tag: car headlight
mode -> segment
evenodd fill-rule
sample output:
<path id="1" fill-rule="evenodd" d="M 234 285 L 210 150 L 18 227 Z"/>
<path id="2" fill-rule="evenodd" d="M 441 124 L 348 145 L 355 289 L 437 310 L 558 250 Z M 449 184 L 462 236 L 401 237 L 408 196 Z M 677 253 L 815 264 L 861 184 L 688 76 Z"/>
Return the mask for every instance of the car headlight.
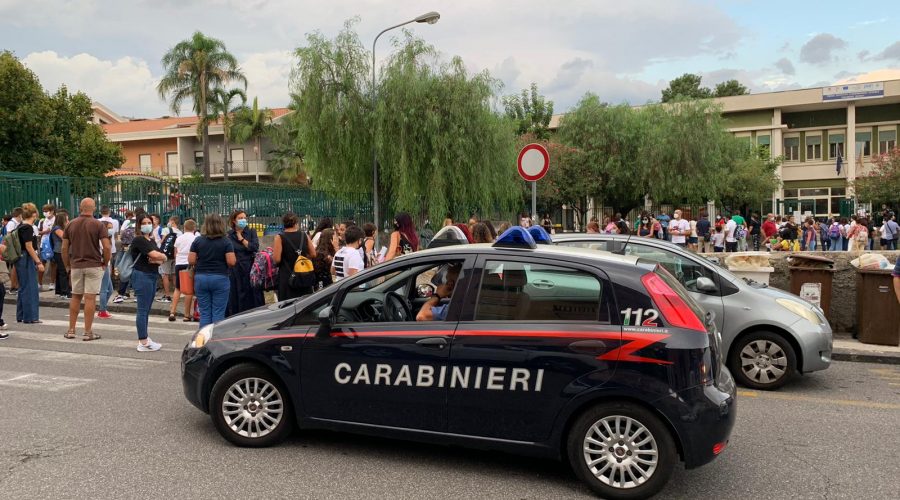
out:
<path id="1" fill-rule="evenodd" d="M 195 333 L 193 338 L 189 346 L 191 348 L 201 348 L 207 343 L 211 340 L 213 333 L 213 326 L 215 326 L 211 324 L 202 328 Z"/>
<path id="2" fill-rule="evenodd" d="M 822 323 L 820 317 L 809 307 L 797 301 L 788 299 L 776 299 L 776 302 L 783 307 L 803 318 L 815 325 L 821 325 Z"/>

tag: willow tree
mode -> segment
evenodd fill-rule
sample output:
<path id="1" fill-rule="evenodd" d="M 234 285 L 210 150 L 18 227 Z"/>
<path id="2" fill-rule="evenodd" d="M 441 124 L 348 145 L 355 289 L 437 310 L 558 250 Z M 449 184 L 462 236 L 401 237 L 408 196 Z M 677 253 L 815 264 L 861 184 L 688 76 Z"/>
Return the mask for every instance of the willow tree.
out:
<path id="1" fill-rule="evenodd" d="M 373 177 L 371 158 L 372 139 L 377 149 L 380 186 L 379 193 L 388 210 L 404 211 L 438 220 L 449 214 L 464 215 L 473 212 L 513 211 L 521 202 L 522 190 L 515 173 L 515 138 L 512 124 L 491 107 L 498 95 L 500 84 L 486 73 L 469 75 L 461 59 L 443 60 L 434 48 L 407 34 L 395 43 L 395 50 L 385 63 L 375 89 L 371 89 L 369 55 L 352 29 L 352 22 L 332 41 L 317 33 L 307 37 L 307 45 L 297 50 L 298 63 L 293 84 L 294 104 L 300 124 L 296 146 L 303 150 L 304 163 L 317 185 L 355 191 L 370 191 Z M 377 92 L 377 106 L 371 109 L 372 91 Z"/>
<path id="2" fill-rule="evenodd" d="M 715 198 L 729 180 L 728 173 L 737 161 L 744 158 L 733 145 L 734 140 L 727 131 L 719 111 L 709 101 L 686 101 L 635 108 L 623 105 L 609 106 L 590 93 L 569 113 L 562 118 L 559 134 L 562 141 L 580 151 L 585 160 L 595 167 L 601 180 L 600 195 L 605 203 L 624 213 L 641 204 L 645 196 L 664 202 L 702 203 Z"/>

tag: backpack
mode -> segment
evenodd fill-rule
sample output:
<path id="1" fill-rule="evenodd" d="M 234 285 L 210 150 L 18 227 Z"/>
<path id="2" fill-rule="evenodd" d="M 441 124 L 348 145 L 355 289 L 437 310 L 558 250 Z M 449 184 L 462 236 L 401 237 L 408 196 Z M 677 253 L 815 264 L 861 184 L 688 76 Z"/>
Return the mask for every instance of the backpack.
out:
<path id="1" fill-rule="evenodd" d="M 737 239 L 743 239 L 745 238 L 747 233 L 745 227 L 742 225 L 738 224 L 735 229 L 734 232 L 734 238 Z"/>
<path id="2" fill-rule="evenodd" d="M 840 238 L 841 236 L 840 226 L 837 224 L 832 224 L 828 230 L 828 234 L 830 238 L 835 239 Z"/>
<path id="3" fill-rule="evenodd" d="M 272 247 L 267 247 L 263 250 L 259 251 L 255 254 L 250 273 L 250 282 L 252 287 L 268 291 L 273 290 L 277 287 L 278 275 L 278 268 L 274 264 Z"/>
<path id="4" fill-rule="evenodd" d="M 365 250 L 367 241 L 373 241 L 373 238 L 367 238 L 369 237 L 363 239 L 361 247 L 360 247 L 363 254 L 364 268 L 374 267 L 378 262 L 377 258 L 376 249 L 374 245 L 371 252 L 368 252 Z"/>
<path id="5" fill-rule="evenodd" d="M 54 257 L 54 253 L 50 235 L 42 240 L 40 250 L 40 256 L 41 260 L 46 261 L 51 261 Z"/>
<path id="6" fill-rule="evenodd" d="M 131 245 L 135 237 L 135 223 L 127 224 L 127 227 L 123 228 L 120 235 L 120 242 L 125 246 Z"/>
<path id="7" fill-rule="evenodd" d="M 166 255 L 167 258 L 171 259 L 175 257 L 175 250 L 174 243 L 178 236 L 178 234 L 172 231 L 168 234 L 167 234 L 161 243 L 160 247 L 160 252 Z"/>
<path id="8" fill-rule="evenodd" d="M 400 237 L 399 248 L 400 246 L 400 251 L 399 255 L 407 255 L 413 253 L 412 245 L 406 237 L 401 233 Z"/>
<path id="9" fill-rule="evenodd" d="M 315 267 L 312 260 L 302 254 L 307 245 L 307 236 L 305 232 L 301 232 L 302 236 L 300 248 L 295 249 L 297 256 L 290 276 L 288 282 L 289 287 L 296 289 L 314 287 L 316 283 Z M 286 238 L 282 238 L 283 243 L 287 242 Z"/>
<path id="10" fill-rule="evenodd" d="M 4 239 L 4 243 L 6 247 L 2 254 L 2 259 L 9 265 L 15 265 L 22 255 L 22 248 L 18 230 L 15 229 L 7 234 Z"/>

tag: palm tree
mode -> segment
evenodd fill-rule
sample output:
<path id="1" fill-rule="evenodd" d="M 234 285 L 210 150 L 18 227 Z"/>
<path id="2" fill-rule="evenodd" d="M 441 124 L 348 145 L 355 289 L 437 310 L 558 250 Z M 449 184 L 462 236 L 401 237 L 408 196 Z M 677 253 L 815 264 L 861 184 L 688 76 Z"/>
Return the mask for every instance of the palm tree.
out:
<path id="1" fill-rule="evenodd" d="M 246 142 L 252 140 L 255 142 L 255 146 L 257 165 L 257 170 L 261 156 L 261 149 L 260 142 L 261 138 L 270 134 L 272 129 L 272 112 L 268 108 L 260 109 L 258 106 L 258 99 L 255 97 L 251 108 L 244 107 L 236 112 L 234 118 L 234 122 L 232 126 L 232 135 L 236 142 Z"/>
<path id="2" fill-rule="evenodd" d="M 223 42 L 217 39 L 208 37 L 198 31 L 190 39 L 181 41 L 166 53 L 161 62 L 165 74 L 156 88 L 161 99 L 168 97 L 172 113 L 179 114 L 182 103 L 188 99 L 193 100 L 193 110 L 200 117 L 202 130 L 204 181 L 210 180 L 209 144 L 208 126 L 211 119 L 211 99 L 214 89 L 221 88 L 231 82 L 242 83 L 245 90 L 248 82 L 238 66 L 236 58 L 227 51 Z"/>
<path id="3" fill-rule="evenodd" d="M 233 120 L 234 114 L 244 107 L 246 103 L 246 95 L 244 91 L 236 88 L 227 91 L 219 88 L 213 90 L 213 98 L 212 107 L 214 112 L 222 123 L 223 129 L 224 155 L 224 181 L 228 181 L 228 177 L 230 165 L 230 154 L 229 145 L 232 133 Z M 232 102 L 237 98 L 241 98 L 239 106 L 232 106 Z"/>

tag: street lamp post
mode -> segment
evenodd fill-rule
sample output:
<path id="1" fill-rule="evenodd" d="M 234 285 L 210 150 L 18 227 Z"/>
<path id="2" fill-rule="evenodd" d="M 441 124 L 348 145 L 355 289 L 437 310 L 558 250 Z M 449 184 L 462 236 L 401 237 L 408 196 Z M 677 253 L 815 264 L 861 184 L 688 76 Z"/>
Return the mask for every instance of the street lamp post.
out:
<path id="1" fill-rule="evenodd" d="M 414 22 L 420 23 L 435 24 L 440 18 L 440 13 L 432 11 L 407 21 L 390 27 L 383 30 L 375 37 L 372 47 L 372 112 L 374 117 L 377 96 L 376 85 L 376 75 L 375 50 L 376 44 L 381 35 L 389 31 Z M 376 128 L 373 123 L 372 129 L 373 177 L 373 200 L 374 222 L 377 228 L 381 224 L 378 188 L 378 172 L 376 138 Z M 383 229 L 379 227 L 375 235 L 375 242 L 376 248 L 380 243 L 380 234 Z"/>

